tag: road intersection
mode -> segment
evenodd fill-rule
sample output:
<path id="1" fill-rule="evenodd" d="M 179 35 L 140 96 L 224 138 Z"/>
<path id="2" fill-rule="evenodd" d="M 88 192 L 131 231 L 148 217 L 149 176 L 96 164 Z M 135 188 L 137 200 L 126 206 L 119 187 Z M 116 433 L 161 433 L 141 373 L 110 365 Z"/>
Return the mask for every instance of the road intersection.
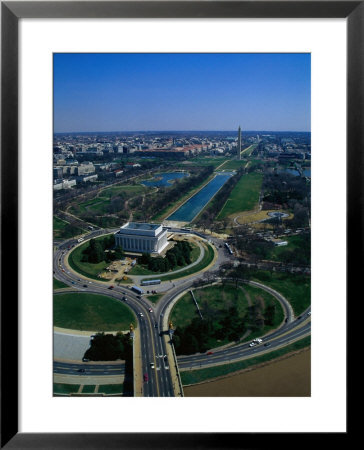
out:
<path id="1" fill-rule="evenodd" d="M 136 330 L 137 339 L 134 340 L 134 395 L 148 397 L 164 397 L 183 396 L 183 390 L 179 375 L 180 371 L 204 368 L 240 361 L 281 348 L 304 337 L 309 336 L 311 331 L 310 307 L 299 318 L 295 318 L 291 305 L 281 294 L 262 284 L 250 281 L 249 283 L 267 291 L 281 303 L 286 318 L 277 329 L 264 336 L 264 343 L 269 346 L 259 345 L 251 347 L 246 342 L 212 350 L 212 354 L 199 354 L 175 357 L 168 330 L 168 317 L 172 307 L 179 297 L 192 288 L 196 280 L 201 279 L 203 274 L 199 272 L 173 281 L 163 282 L 157 290 L 164 295 L 155 306 L 146 297 L 140 297 L 126 286 L 116 286 L 110 291 L 108 282 L 91 280 L 72 270 L 67 261 L 69 253 L 78 242 L 72 238 L 57 245 L 54 254 L 54 276 L 72 288 L 69 292 L 86 292 L 106 295 L 124 303 L 127 297 L 127 304 L 134 313 L 138 322 Z M 54 373 L 60 375 L 99 376 L 110 376 L 110 371 L 121 376 L 125 374 L 124 364 L 96 364 L 88 362 L 68 362 L 55 358 Z M 197 234 L 214 246 L 215 256 L 214 261 L 207 269 L 216 269 L 224 262 L 232 259 L 218 238 Z M 115 230 L 97 230 L 88 234 L 83 241 L 112 232 Z M 190 233 L 177 228 L 170 231 L 181 233 Z M 84 369 L 88 372 L 77 372 Z"/>

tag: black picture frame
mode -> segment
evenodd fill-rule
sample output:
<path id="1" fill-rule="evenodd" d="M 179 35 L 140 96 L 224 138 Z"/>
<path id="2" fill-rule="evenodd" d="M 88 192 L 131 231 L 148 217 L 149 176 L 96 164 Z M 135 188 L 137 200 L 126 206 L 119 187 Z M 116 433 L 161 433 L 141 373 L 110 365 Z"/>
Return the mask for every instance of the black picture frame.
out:
<path id="1" fill-rule="evenodd" d="M 63 2 L 59 1 L 1 1 L 1 282 L 1 448 L 14 449 L 64 449 L 175 448 L 259 448 L 268 446 L 271 439 L 278 435 L 249 433 L 170 433 L 121 433 L 18 433 L 18 344 L 15 337 L 18 333 L 18 306 L 17 302 L 18 286 L 17 270 L 11 270 L 18 265 L 18 142 L 18 23 L 21 18 L 230 18 L 345 18 L 347 22 L 347 251 L 347 303 L 356 291 L 363 267 L 362 262 L 356 260 L 356 253 L 363 249 L 362 241 L 363 219 L 363 185 L 361 175 L 363 168 L 364 128 L 364 1 L 236 1 L 80 1 Z M 280 446 L 293 442 L 297 445 L 297 437 L 293 434 L 280 435 Z M 335 438 L 335 443 L 348 436 L 349 426 L 346 433 L 339 433 Z M 303 435 L 298 442 L 300 447 L 311 437 Z M 6 300 L 11 287 L 11 301 Z M 315 445 L 319 439 L 316 433 Z M 328 436 L 324 436 L 326 446 Z M 13 338 L 8 338 L 10 331 Z"/>

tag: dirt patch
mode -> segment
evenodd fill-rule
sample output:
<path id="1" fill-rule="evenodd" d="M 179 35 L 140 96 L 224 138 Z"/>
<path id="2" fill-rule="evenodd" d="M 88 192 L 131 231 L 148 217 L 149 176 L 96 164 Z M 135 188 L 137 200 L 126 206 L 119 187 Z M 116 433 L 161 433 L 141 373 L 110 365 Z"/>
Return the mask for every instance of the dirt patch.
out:
<path id="1" fill-rule="evenodd" d="M 184 396 L 189 397 L 290 397 L 309 397 L 311 394 L 311 353 L 310 348 L 306 348 L 299 351 L 290 353 L 274 360 L 248 368 L 238 372 L 224 376 L 202 383 L 190 386 L 184 387 Z"/>

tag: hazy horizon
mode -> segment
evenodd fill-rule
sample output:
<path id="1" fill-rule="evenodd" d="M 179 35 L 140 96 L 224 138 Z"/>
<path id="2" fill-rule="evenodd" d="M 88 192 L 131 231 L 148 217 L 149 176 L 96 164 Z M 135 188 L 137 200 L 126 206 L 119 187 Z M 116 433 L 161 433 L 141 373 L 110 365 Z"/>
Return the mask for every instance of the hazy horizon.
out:
<path id="1" fill-rule="evenodd" d="M 80 131 L 62 131 L 52 133 L 54 134 L 119 134 L 124 133 L 128 134 L 137 133 L 144 133 L 148 134 L 155 133 L 163 133 L 167 134 L 180 133 L 228 133 L 237 134 L 238 130 L 237 129 L 229 130 L 216 129 L 214 130 L 184 130 L 179 130 L 114 130 L 106 131 L 108 130 Z M 257 133 L 311 133 L 311 131 L 301 130 L 246 130 L 242 129 L 242 133 L 252 134 Z"/>

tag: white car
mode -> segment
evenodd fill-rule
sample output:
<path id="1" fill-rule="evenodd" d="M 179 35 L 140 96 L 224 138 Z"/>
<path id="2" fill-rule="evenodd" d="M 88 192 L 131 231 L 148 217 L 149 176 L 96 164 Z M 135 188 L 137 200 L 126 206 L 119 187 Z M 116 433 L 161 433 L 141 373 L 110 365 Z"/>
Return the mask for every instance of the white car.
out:
<path id="1" fill-rule="evenodd" d="M 263 340 L 261 338 L 257 338 L 252 341 L 260 344 Z"/>
<path id="2" fill-rule="evenodd" d="M 253 347 L 253 346 L 257 345 L 257 343 L 253 341 L 253 343 L 252 341 L 249 345 L 249 347 Z"/>
<path id="3" fill-rule="evenodd" d="M 154 368 L 154 363 L 152 362 L 151 361 L 150 366 L 153 370 Z"/>

